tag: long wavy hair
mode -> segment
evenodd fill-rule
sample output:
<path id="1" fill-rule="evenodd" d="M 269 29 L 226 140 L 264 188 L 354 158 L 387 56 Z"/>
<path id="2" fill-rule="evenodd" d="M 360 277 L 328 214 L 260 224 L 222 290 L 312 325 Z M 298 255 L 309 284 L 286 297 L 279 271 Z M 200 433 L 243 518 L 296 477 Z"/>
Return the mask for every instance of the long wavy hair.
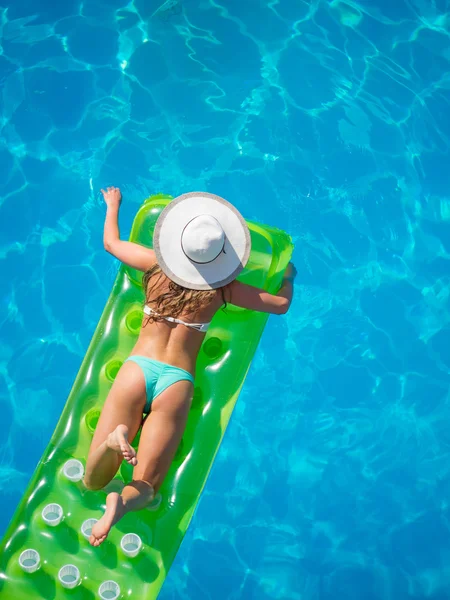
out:
<path id="1" fill-rule="evenodd" d="M 215 296 L 217 290 L 193 290 L 185 288 L 169 279 L 162 271 L 159 265 L 156 264 L 144 273 L 142 282 L 145 293 L 145 300 L 146 304 L 151 304 L 157 314 L 153 314 L 148 317 L 148 322 L 162 321 L 164 316 L 178 317 L 183 314 L 194 314 L 211 303 Z M 220 288 L 225 309 L 227 302 L 225 296 L 225 287 Z M 162 288 L 166 291 L 161 291 L 157 293 L 158 288 Z M 166 285 L 167 281 L 169 281 L 168 290 Z"/>

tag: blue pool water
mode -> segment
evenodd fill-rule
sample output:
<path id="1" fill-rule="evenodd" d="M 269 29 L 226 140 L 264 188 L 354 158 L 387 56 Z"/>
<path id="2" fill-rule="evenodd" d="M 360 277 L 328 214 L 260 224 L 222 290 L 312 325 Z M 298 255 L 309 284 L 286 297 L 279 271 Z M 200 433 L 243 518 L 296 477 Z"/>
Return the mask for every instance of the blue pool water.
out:
<path id="1" fill-rule="evenodd" d="M 55 426 L 109 292 L 117 266 L 101 247 L 104 211 L 98 189 L 113 184 L 123 188 L 122 234 L 127 237 L 134 214 L 144 196 L 160 191 L 176 195 L 196 188 L 220 194 L 236 204 L 246 217 L 287 229 L 296 243 L 294 259 L 299 272 L 295 301 L 287 317 L 271 317 L 195 516 L 160 596 L 164 600 L 393 600 L 420 599 L 443 600 L 449 596 L 450 482 L 449 372 L 450 368 L 450 160 L 450 2 L 446 0 L 166 0 L 0 0 L 0 257 L 1 279 L 0 354 L 0 487 L 1 493 L 0 534 L 4 531 Z"/>

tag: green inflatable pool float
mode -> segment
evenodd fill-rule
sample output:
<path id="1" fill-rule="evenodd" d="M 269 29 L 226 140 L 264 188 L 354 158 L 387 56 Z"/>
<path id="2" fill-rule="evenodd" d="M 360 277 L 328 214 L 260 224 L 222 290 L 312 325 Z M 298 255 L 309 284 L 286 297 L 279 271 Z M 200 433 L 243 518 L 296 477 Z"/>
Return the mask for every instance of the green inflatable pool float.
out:
<path id="1" fill-rule="evenodd" d="M 156 498 L 148 508 L 126 515 L 112 530 L 104 544 L 97 548 L 91 547 L 85 536 L 89 536 L 92 520 L 100 518 L 104 509 L 106 494 L 113 489 L 120 490 L 131 477 L 131 467 L 125 462 L 116 477 L 105 489 L 95 492 L 86 490 L 82 482 L 83 469 L 93 433 L 104 401 L 117 372 L 134 345 L 141 324 L 143 296 L 140 273 L 121 264 L 111 293 L 54 434 L 17 509 L 0 548 L 0 599 L 5 600 L 64 599 L 83 600 L 127 598 L 151 600 L 157 597 L 192 517 L 228 423 L 265 325 L 268 315 L 231 306 L 216 314 L 199 354 L 193 403 L 185 432 L 170 470 Z M 252 240 L 252 252 L 246 268 L 238 279 L 276 293 L 292 252 L 292 242 L 285 232 L 248 222 Z M 170 196 L 158 195 L 145 200 L 135 219 L 130 239 L 150 247 L 155 223 L 160 213 L 170 200 Z"/>

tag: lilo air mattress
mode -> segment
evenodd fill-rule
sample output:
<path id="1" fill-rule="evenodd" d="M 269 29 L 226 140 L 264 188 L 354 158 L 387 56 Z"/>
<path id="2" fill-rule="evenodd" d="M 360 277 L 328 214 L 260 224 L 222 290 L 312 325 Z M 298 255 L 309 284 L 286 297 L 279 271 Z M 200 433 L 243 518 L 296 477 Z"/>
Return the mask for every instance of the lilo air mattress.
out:
<path id="1" fill-rule="evenodd" d="M 0 547 L 0 600 L 64 600 L 124 599 L 151 600 L 157 597 L 190 522 L 222 439 L 265 325 L 268 315 L 231 306 L 218 312 L 214 318 L 198 357 L 193 401 L 185 432 L 165 481 L 151 505 L 141 511 L 127 514 L 111 531 L 106 541 L 97 548 L 91 547 L 88 540 L 93 523 L 103 514 L 107 492 L 121 489 L 131 478 L 133 468 L 124 462 L 114 480 L 101 491 L 87 491 L 82 482 L 86 458 L 102 406 L 114 379 L 135 343 L 142 321 L 143 292 L 141 284 L 142 273 L 121 265 L 110 295 L 55 431 L 20 503 Z M 279 289 L 284 271 L 291 257 L 292 245 L 288 234 L 270 227 L 249 223 L 253 248 L 248 264 L 239 277 L 241 281 L 275 292 Z M 151 247 L 156 219 L 170 200 L 169 196 L 158 195 L 146 200 L 135 217 L 130 240 Z M 132 445 L 138 446 L 139 434 Z"/>

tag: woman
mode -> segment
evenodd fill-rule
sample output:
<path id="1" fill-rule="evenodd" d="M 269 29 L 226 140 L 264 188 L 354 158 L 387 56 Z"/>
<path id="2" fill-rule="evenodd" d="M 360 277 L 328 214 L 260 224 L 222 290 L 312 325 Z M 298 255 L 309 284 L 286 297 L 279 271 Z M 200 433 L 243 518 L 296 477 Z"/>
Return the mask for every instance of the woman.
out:
<path id="1" fill-rule="evenodd" d="M 209 324 L 215 313 L 228 302 L 241 307 L 276 314 L 284 314 L 292 301 L 295 267 L 290 263 L 279 292 L 275 295 L 234 280 L 247 262 L 250 251 L 250 235 L 244 220 L 235 208 L 224 200 L 211 194 L 197 193 L 186 194 L 172 201 L 160 215 L 154 233 L 154 250 L 120 239 L 118 221 L 121 194 L 118 188 L 110 187 L 102 193 L 107 206 L 104 234 L 104 248 L 124 263 L 143 272 L 143 284 L 146 297 L 143 325 L 137 342 L 131 354 L 120 370 L 106 399 L 92 442 L 86 466 L 85 485 L 90 490 L 102 489 L 113 478 L 123 460 L 134 466 L 132 482 L 125 486 L 121 494 L 113 492 L 107 496 L 105 513 L 93 528 L 90 543 L 95 547 L 103 542 L 113 525 L 128 512 L 141 509 L 151 501 L 163 482 L 182 437 L 191 405 L 196 359 Z M 137 454 L 130 444 L 141 426 L 143 412 L 148 414 L 143 425 Z"/>

